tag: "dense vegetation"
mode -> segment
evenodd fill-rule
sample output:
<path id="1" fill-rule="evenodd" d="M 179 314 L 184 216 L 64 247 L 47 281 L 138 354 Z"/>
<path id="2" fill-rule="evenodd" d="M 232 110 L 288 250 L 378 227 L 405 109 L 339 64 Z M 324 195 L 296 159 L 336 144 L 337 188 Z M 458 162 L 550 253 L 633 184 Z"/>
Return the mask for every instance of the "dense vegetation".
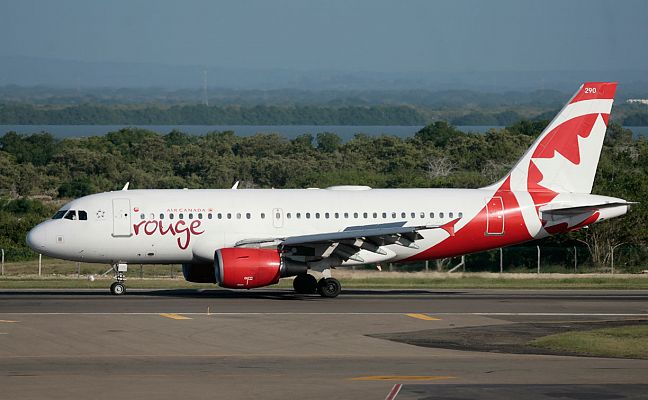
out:
<path id="1" fill-rule="evenodd" d="M 424 125 L 426 121 L 445 120 L 457 126 L 484 125 L 507 126 L 525 119 L 542 120 L 554 117 L 559 107 L 547 105 L 531 106 L 526 105 L 486 106 L 475 104 L 430 106 L 418 104 L 387 105 L 383 104 L 357 105 L 362 101 L 349 99 L 348 104 L 330 105 L 237 105 L 233 104 L 206 106 L 199 104 L 175 104 L 171 105 L 153 104 L 95 104 L 91 103 L 60 105 L 38 105 L 23 103 L 0 103 L 0 124 L 15 125 Z M 648 105 L 621 104 L 616 106 L 613 115 L 614 120 L 625 126 L 648 126 Z"/>
<path id="2" fill-rule="evenodd" d="M 293 188 L 322 187 L 338 184 L 362 184 L 377 187 L 479 187 L 493 182 L 505 174 L 545 125 L 547 121 L 523 121 L 500 130 L 493 130 L 483 135 L 466 134 L 443 122 L 431 123 L 410 138 L 358 135 L 344 144 L 334 132 L 300 136 L 292 140 L 276 135 L 237 136 L 232 132 L 215 132 L 200 136 L 191 136 L 175 130 L 164 136 L 141 129 L 125 129 L 102 136 L 57 139 L 46 133 L 20 135 L 10 132 L 0 137 L 0 187 L 4 199 L 0 205 L 0 247 L 11 250 L 14 257 L 28 257 L 23 238 L 27 229 L 49 215 L 67 199 L 101 191 L 118 189 L 129 180 L 132 188 L 227 188 L 236 180 L 242 180 L 241 187 Z M 648 196 L 648 140 L 633 138 L 631 132 L 613 123 L 608 131 L 593 192 L 640 202 Z M 637 205 L 628 215 L 567 236 L 551 239 L 552 243 L 586 243 L 592 262 L 598 265 L 606 264 L 610 256 L 609 247 L 623 243 L 631 246 L 633 252 L 622 259 L 626 266 L 639 266 L 646 257 L 648 206 L 645 202 Z"/>
<path id="3" fill-rule="evenodd" d="M 224 106 L 184 105 L 162 106 L 149 105 L 145 106 L 104 105 L 82 104 L 56 107 L 9 103 L 0 105 L 0 124 L 16 124 L 37 125 L 42 124 L 61 125 L 76 125 L 80 124 L 107 125 L 118 124 L 145 125 L 149 124 L 162 125 L 186 124 L 193 125 L 423 125 L 425 119 L 415 108 L 407 106 L 355 106 L 333 107 L 295 106 L 282 107 L 261 105 L 246 107 L 232 105 Z"/>

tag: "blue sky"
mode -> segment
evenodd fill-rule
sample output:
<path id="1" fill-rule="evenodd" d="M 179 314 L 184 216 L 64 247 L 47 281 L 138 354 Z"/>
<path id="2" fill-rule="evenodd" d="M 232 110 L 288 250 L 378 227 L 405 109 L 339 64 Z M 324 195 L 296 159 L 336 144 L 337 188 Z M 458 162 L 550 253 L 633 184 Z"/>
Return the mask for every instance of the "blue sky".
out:
<path id="1" fill-rule="evenodd" d="M 128 0 L 94 1 L 80 0 L 26 1 L 0 0 L 0 56 L 26 56 L 97 62 L 128 62 L 185 65 L 312 70 L 409 72 L 419 71 L 568 70 L 648 69 L 646 42 L 648 36 L 648 1 L 416 1 L 353 0 L 337 1 L 291 0 L 181 1 Z"/>

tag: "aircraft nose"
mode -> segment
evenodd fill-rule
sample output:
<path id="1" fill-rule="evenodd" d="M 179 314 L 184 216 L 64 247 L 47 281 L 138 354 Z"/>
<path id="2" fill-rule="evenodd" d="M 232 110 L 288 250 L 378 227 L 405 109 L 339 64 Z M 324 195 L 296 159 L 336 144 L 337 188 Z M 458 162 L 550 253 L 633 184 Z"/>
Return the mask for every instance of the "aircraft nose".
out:
<path id="1" fill-rule="evenodd" d="M 37 252 L 41 251 L 45 248 L 46 242 L 46 227 L 41 224 L 35 227 L 28 232 L 26 239 L 28 246 L 33 250 Z"/>

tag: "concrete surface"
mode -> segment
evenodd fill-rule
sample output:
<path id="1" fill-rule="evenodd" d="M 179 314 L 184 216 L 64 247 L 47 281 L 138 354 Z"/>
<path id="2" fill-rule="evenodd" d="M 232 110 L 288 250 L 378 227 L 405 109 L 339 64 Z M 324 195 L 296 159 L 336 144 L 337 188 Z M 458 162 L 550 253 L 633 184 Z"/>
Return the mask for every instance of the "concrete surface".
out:
<path id="1" fill-rule="evenodd" d="M 613 359 L 483 352 L 422 347 L 369 336 L 414 333 L 434 336 L 435 331 L 485 326 L 512 327 L 516 324 L 538 321 L 560 324 L 578 321 L 648 320 L 648 291 L 431 290 L 350 290 L 335 299 L 294 295 L 291 291 L 271 289 L 243 292 L 216 289 L 203 291 L 132 290 L 124 297 L 111 297 L 106 290 L 0 290 L 0 397 L 4 399 L 128 398 L 133 399 L 384 399 L 396 384 L 403 384 L 397 399 L 466 398 L 524 398 L 523 393 L 532 393 L 539 400 L 558 394 L 566 398 L 642 398 L 648 379 L 648 360 Z M 600 390 L 602 386 L 614 385 L 614 391 Z M 595 391 L 600 397 L 587 397 Z"/>

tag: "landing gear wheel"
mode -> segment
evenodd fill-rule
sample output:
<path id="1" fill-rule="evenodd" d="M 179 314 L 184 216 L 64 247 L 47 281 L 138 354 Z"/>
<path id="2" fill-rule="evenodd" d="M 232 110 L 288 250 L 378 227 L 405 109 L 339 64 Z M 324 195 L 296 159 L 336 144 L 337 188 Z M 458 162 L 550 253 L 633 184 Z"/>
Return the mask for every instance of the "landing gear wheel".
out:
<path id="1" fill-rule="evenodd" d="M 294 277 L 293 283 L 293 287 L 296 293 L 301 294 L 313 294 L 317 292 L 318 283 L 316 278 L 312 275 L 308 274 L 301 274 Z"/>
<path id="2" fill-rule="evenodd" d="M 318 283 L 318 287 L 317 289 L 319 294 L 323 297 L 327 297 L 332 298 L 336 297 L 340 294 L 341 290 L 341 284 L 337 279 L 333 278 L 322 278 Z"/>
<path id="3" fill-rule="evenodd" d="M 122 295 L 125 291 L 125 287 L 123 283 L 117 282 L 113 282 L 110 287 L 110 291 L 112 295 Z"/>

